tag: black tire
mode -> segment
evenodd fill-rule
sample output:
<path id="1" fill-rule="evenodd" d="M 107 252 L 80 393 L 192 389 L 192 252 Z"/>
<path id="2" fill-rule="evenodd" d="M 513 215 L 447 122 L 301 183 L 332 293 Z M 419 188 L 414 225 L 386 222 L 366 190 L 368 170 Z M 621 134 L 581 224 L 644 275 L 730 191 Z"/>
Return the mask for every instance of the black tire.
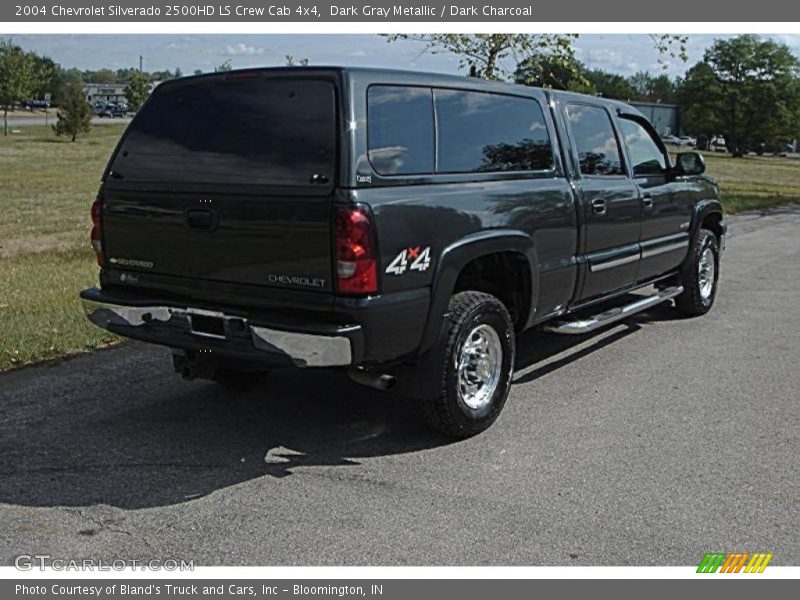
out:
<path id="1" fill-rule="evenodd" d="M 698 316 L 706 314 L 712 307 L 717 293 L 719 274 L 719 243 L 717 237 L 711 230 L 701 229 L 692 248 L 686 264 L 680 273 L 680 281 L 684 291 L 676 297 L 675 304 L 679 311 L 688 316 Z M 706 270 L 706 280 L 711 279 L 710 291 L 701 284 L 701 272 L 705 267 L 701 264 L 709 251 L 712 255 L 713 273 L 709 277 Z"/>
<path id="2" fill-rule="evenodd" d="M 456 294 L 450 301 L 446 323 L 447 330 L 442 342 L 445 346 L 439 393 L 435 396 L 422 401 L 423 413 L 428 424 L 433 430 L 451 437 L 467 438 L 487 429 L 498 417 L 506 401 L 510 387 L 515 355 L 515 341 L 512 321 L 506 308 L 497 298 L 489 294 L 469 291 Z M 484 389 L 482 405 L 475 407 L 469 406 L 460 390 L 460 381 L 459 362 L 462 357 L 462 351 L 472 332 L 471 340 L 491 339 L 493 348 L 499 344 L 502 353 L 498 360 L 483 362 L 480 371 L 485 374 L 488 364 L 499 364 L 499 373 L 492 369 L 494 384 L 483 388 L 478 384 L 477 390 Z M 490 330 L 496 333 L 496 339 Z"/>

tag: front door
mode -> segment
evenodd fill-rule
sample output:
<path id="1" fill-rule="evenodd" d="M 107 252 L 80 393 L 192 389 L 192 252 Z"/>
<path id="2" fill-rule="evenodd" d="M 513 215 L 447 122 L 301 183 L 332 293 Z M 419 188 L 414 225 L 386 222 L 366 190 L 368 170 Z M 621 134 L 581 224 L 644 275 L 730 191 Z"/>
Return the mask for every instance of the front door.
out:
<path id="1" fill-rule="evenodd" d="M 685 181 L 681 178 L 675 178 L 670 169 L 666 153 L 651 125 L 641 117 L 634 115 L 621 115 L 618 119 L 631 172 L 639 191 L 641 203 L 641 242 L 642 258 L 636 280 L 643 281 L 674 270 L 687 254 L 689 239 L 689 225 L 691 209 L 690 194 Z"/>
<path id="2" fill-rule="evenodd" d="M 580 178 L 576 183 L 581 200 L 582 222 L 582 252 L 584 259 L 584 280 L 576 299 L 581 302 L 625 287 L 635 282 L 639 258 L 640 202 L 637 187 L 624 171 L 620 146 L 612 124 L 611 116 L 603 106 L 583 102 L 566 103 L 564 114 L 569 126 L 573 149 L 580 169 Z"/>

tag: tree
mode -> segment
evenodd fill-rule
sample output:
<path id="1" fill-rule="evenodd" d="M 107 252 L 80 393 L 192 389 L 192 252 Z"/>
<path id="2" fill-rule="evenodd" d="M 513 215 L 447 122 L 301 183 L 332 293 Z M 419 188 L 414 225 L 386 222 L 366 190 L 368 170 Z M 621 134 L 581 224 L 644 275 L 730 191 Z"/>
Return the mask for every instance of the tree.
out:
<path id="1" fill-rule="evenodd" d="M 144 73 L 138 72 L 133 72 L 130 77 L 128 84 L 124 90 L 129 109 L 136 112 L 143 104 L 149 94 L 149 78 Z"/>
<path id="2" fill-rule="evenodd" d="M 568 61 L 574 59 L 573 43 L 579 37 L 575 34 L 391 34 L 386 36 L 389 42 L 408 40 L 424 43 L 423 53 L 428 52 L 432 54 L 447 53 L 455 55 L 459 61 L 459 69 L 467 69 L 470 75 L 487 79 L 505 79 L 513 72 L 519 64 L 534 56 L 545 56 L 557 60 Z M 653 44 L 659 55 L 659 62 L 668 67 L 662 60 L 665 56 L 686 60 L 686 36 L 665 34 L 650 36 Z M 513 61 L 513 67 L 509 65 L 509 61 Z"/>
<path id="3" fill-rule="evenodd" d="M 658 61 L 664 70 L 668 69 L 669 65 L 665 58 L 681 59 L 679 60 L 685 64 L 688 60 L 688 53 L 687 48 L 688 40 L 688 36 L 669 34 L 650 34 L 651 41 L 659 56 Z"/>
<path id="4" fill-rule="evenodd" d="M 677 99 L 677 81 L 672 79 L 667 74 L 662 74 L 654 78 L 653 77 L 648 100 L 652 102 L 671 103 L 675 103 Z"/>
<path id="5" fill-rule="evenodd" d="M 676 91 L 674 82 L 665 74 L 654 76 L 648 72 L 640 71 L 628 78 L 628 82 L 635 93 L 633 97 L 639 100 L 657 103 L 671 103 L 675 101 Z"/>
<path id="6" fill-rule="evenodd" d="M 227 72 L 232 70 L 232 66 L 231 59 L 228 59 L 216 67 L 215 68 L 215 72 Z"/>
<path id="7" fill-rule="evenodd" d="M 118 80 L 118 74 L 110 69 L 105 68 L 90 73 L 87 80 L 91 83 L 103 84 L 116 83 Z"/>
<path id="8" fill-rule="evenodd" d="M 35 74 L 32 97 L 37 98 L 43 98 L 46 93 L 52 93 L 51 85 L 56 73 L 60 70 L 60 66 L 47 56 L 40 56 L 34 53 L 30 53 L 32 59 L 34 63 L 34 70 Z"/>
<path id="9" fill-rule="evenodd" d="M 57 68 L 47 84 L 47 90 L 51 95 L 51 103 L 57 106 L 63 101 L 67 94 L 67 89 L 71 83 L 75 82 L 82 86 L 83 84 L 82 73 L 77 69 L 66 69 Z"/>
<path id="10" fill-rule="evenodd" d="M 596 91 L 597 95 L 607 98 L 626 101 L 636 98 L 637 94 L 626 78 L 621 75 L 607 72 L 599 69 L 594 69 L 586 72 L 584 76 L 591 85 Z"/>
<path id="11" fill-rule="evenodd" d="M 716 40 L 705 53 L 703 61 L 688 72 L 680 91 L 689 122 L 697 126 L 703 118 L 708 120 L 706 127 L 715 127 L 714 134 L 723 133 L 729 151 L 736 157 L 742 156 L 746 151 L 763 143 L 770 143 L 781 137 L 790 137 L 795 133 L 800 117 L 800 63 L 787 45 L 771 40 L 764 40 L 754 35 L 742 35 L 728 40 Z"/>
<path id="12" fill-rule="evenodd" d="M 515 82 L 524 85 L 561 90 L 565 90 L 589 94 L 596 94 L 597 90 L 587 78 L 584 65 L 571 57 L 567 57 L 544 55 L 532 55 L 518 65 L 513 77 Z"/>
<path id="13" fill-rule="evenodd" d="M 183 77 L 183 73 L 180 67 L 176 67 L 175 71 L 174 72 L 174 78 L 179 78 Z"/>
<path id="14" fill-rule="evenodd" d="M 681 122 L 684 130 L 698 137 L 698 145 L 705 148 L 708 141 L 724 129 L 720 108 L 722 100 L 722 91 L 713 69 L 708 63 L 700 62 L 688 70 L 678 89 L 678 103 L 682 106 Z"/>
<path id="15" fill-rule="evenodd" d="M 36 93 L 41 91 L 50 75 L 47 71 L 49 65 L 54 64 L 49 59 L 45 59 L 31 52 L 26 52 L 20 47 L 13 44 L 10 40 L 0 39 L 0 107 L 3 111 L 4 135 L 8 136 L 8 125 L 7 114 L 16 104 L 31 99 Z"/>
<path id="16" fill-rule="evenodd" d="M 172 79 L 176 76 L 174 74 L 171 70 L 168 69 L 160 71 L 154 71 L 151 73 L 144 73 L 150 81 L 164 81 Z"/>
<path id="17" fill-rule="evenodd" d="M 117 77 L 118 81 L 128 81 L 132 77 L 134 73 L 139 73 L 140 71 L 136 68 L 130 67 L 128 68 L 122 68 L 117 70 Z"/>
<path id="18" fill-rule="evenodd" d="M 296 66 L 300 66 L 305 67 L 309 65 L 309 58 L 296 59 L 290 54 L 285 55 L 286 61 L 286 66 L 291 67 Z"/>
<path id="19" fill-rule="evenodd" d="M 468 69 L 471 76 L 487 79 L 503 79 L 513 72 L 507 62 L 513 59 L 515 66 L 535 54 L 543 54 L 555 57 L 573 58 L 572 43 L 578 36 L 570 34 L 393 34 L 386 36 L 389 42 L 401 40 L 410 40 L 425 43 L 424 51 L 432 54 L 449 53 L 457 56 L 459 69 Z"/>
<path id="20" fill-rule="evenodd" d="M 204 72 L 200 69 L 195 69 L 193 73 L 193 75 L 197 76 L 198 75 L 202 75 L 203 73 Z"/>
<path id="21" fill-rule="evenodd" d="M 70 135 L 72 143 L 76 141 L 78 134 L 88 133 L 91 129 L 92 110 L 85 97 L 82 84 L 76 81 L 72 81 L 65 87 L 58 111 L 58 121 L 52 126 L 57 136 Z"/>

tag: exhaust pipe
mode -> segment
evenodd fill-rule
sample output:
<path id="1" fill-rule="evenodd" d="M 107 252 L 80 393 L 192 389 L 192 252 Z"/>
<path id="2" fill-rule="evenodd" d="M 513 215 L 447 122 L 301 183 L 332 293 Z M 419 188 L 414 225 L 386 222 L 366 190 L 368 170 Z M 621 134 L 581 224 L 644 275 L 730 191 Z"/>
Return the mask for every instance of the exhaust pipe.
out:
<path id="1" fill-rule="evenodd" d="M 394 376 L 387 374 L 380 374 L 367 372 L 362 369 L 348 369 L 348 375 L 352 381 L 362 385 L 383 391 L 388 391 L 396 385 L 397 381 Z"/>

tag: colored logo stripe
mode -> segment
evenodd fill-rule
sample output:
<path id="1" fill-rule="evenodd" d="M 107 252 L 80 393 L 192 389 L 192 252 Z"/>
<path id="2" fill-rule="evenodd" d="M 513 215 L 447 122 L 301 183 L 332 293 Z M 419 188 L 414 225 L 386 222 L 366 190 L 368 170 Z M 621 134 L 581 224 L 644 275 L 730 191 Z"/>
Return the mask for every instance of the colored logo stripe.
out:
<path id="1" fill-rule="evenodd" d="M 746 552 L 742 553 L 706 553 L 695 572 L 700 573 L 715 573 L 719 570 L 720 573 L 763 573 L 773 556 L 773 553 L 756 553 L 752 554 Z"/>
<path id="2" fill-rule="evenodd" d="M 773 553 L 762 553 L 758 554 L 754 554 L 744 571 L 746 573 L 763 573 L 768 564 L 773 556 Z"/>
<path id="3" fill-rule="evenodd" d="M 701 573 L 715 573 L 726 557 L 726 553 L 706 553 L 703 559 L 698 567 L 696 572 Z"/>

